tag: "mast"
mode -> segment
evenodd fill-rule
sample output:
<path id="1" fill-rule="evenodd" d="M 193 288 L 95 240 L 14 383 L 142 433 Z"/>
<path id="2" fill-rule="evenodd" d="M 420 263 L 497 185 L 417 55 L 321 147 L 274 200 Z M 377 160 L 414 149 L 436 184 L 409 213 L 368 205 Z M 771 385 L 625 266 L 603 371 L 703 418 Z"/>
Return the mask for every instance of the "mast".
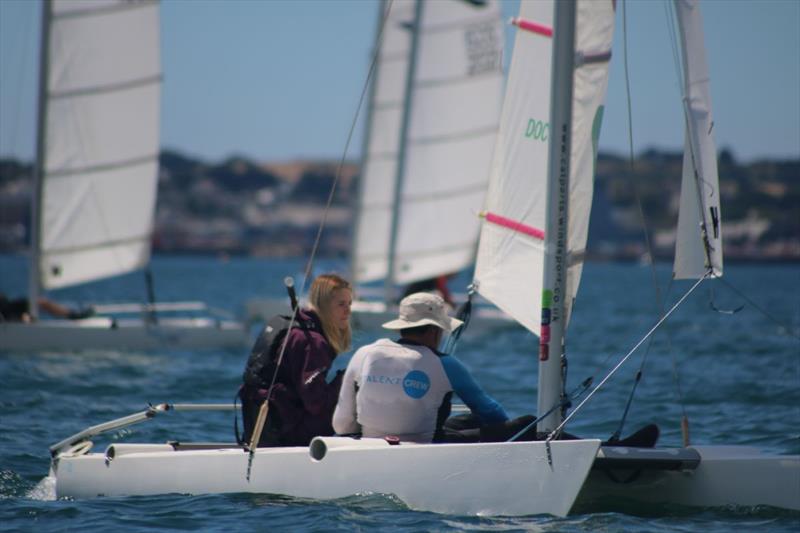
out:
<path id="1" fill-rule="evenodd" d="M 400 208 L 400 198 L 402 193 L 405 167 L 405 158 L 408 130 L 410 121 L 413 89 L 422 11 L 422 0 L 415 0 L 414 18 L 410 29 L 411 37 L 410 56 L 407 71 L 403 107 L 403 114 L 400 133 L 400 142 L 398 152 L 398 160 L 393 199 L 387 274 L 384 287 L 385 293 L 384 297 L 387 304 L 393 300 L 393 286 L 395 278 L 395 263 L 398 229 L 398 223 Z"/>
<path id="2" fill-rule="evenodd" d="M 548 189 L 545 213 L 545 254 L 544 258 L 537 411 L 541 416 L 552 409 L 550 413 L 537 423 L 538 433 L 546 433 L 556 429 L 562 418 L 562 410 L 554 407 L 562 401 L 562 360 L 565 356 L 564 347 L 564 337 L 566 322 L 565 302 L 567 293 L 567 231 L 572 125 L 572 109 L 575 43 L 576 1 L 555 1 L 550 120 L 551 131 L 548 155 Z"/>
<path id="3" fill-rule="evenodd" d="M 353 214 L 354 220 L 352 231 L 351 244 L 355 242 L 362 222 L 361 216 L 364 188 L 364 177 L 369 155 L 369 149 L 372 126 L 374 102 L 380 66 L 380 57 L 381 49 L 380 42 L 384 20 L 386 16 L 386 0 L 381 0 L 379 6 L 375 37 L 373 48 L 374 66 L 371 78 L 368 99 L 368 103 L 364 134 L 362 142 L 362 154 L 360 167 L 356 206 Z M 350 269 L 352 282 L 357 282 L 357 248 L 352 244 L 350 255 Z"/>
<path id="4" fill-rule="evenodd" d="M 29 314 L 34 319 L 38 318 L 38 302 L 40 291 L 40 253 L 41 231 L 40 217 L 45 164 L 46 121 L 47 113 L 47 95 L 49 83 L 49 54 L 50 26 L 52 14 L 52 0 L 45 0 L 42 4 L 42 22 L 40 48 L 40 58 L 39 87 L 37 109 L 36 159 L 34 165 L 32 198 L 31 207 L 31 220 L 30 255 L 28 289 Z"/>

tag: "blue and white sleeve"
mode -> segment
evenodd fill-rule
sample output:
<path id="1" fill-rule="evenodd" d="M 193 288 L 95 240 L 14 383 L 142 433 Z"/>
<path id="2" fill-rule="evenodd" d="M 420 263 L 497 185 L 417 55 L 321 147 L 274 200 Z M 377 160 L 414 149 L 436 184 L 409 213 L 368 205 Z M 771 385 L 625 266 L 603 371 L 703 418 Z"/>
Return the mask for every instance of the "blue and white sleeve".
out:
<path id="1" fill-rule="evenodd" d="M 461 399 L 480 419 L 482 423 L 489 424 L 507 421 L 509 418 L 503 407 L 499 403 L 486 393 L 474 379 L 467 368 L 455 356 L 449 355 L 440 358 L 454 391 Z"/>

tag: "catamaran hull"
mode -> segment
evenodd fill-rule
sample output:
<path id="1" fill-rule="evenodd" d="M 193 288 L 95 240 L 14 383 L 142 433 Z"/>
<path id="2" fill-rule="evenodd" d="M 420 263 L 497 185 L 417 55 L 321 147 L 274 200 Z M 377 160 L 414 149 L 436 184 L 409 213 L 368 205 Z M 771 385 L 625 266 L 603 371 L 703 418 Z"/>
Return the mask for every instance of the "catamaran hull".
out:
<path id="1" fill-rule="evenodd" d="M 221 321 L 205 318 L 161 318 L 157 324 L 150 324 L 138 319 L 113 320 L 102 317 L 83 320 L 49 320 L 32 323 L 0 323 L 0 351 L 39 351 L 132 350 L 181 349 L 240 349 L 246 346 L 249 340 L 249 333 L 243 325 L 232 321 Z"/>
<path id="2" fill-rule="evenodd" d="M 695 446 L 687 450 L 696 452 L 699 461 L 696 467 L 685 469 L 671 469 L 655 468 L 640 454 L 649 450 L 636 450 L 640 457 L 631 457 L 628 466 L 622 460 L 614 466 L 595 466 L 577 500 L 576 508 L 583 512 L 624 509 L 632 503 L 680 505 L 701 507 L 750 506 L 769 506 L 800 511 L 800 456 L 767 455 L 754 448 L 742 446 Z M 687 449 L 657 450 L 649 451 L 654 454 L 679 453 Z"/>
<path id="3" fill-rule="evenodd" d="M 118 445 L 112 459 L 101 453 L 59 458 L 54 464 L 57 497 L 91 498 L 101 496 L 148 495 L 171 493 L 203 494 L 212 493 L 266 493 L 318 499 L 332 499 L 367 493 L 394 494 L 412 509 L 454 514 L 487 515 L 567 514 L 585 481 L 599 447 L 599 440 L 563 441 L 550 443 L 552 464 L 543 442 L 418 445 L 406 444 L 391 446 L 379 439 L 317 438 L 311 447 L 259 449 L 254 456 L 250 481 L 246 479 L 248 454 L 240 449 L 174 451 L 170 445 L 129 445 L 130 454 Z"/>
<path id="4" fill-rule="evenodd" d="M 398 305 L 387 305 L 383 302 L 377 301 L 356 300 L 352 303 L 351 312 L 351 326 L 356 331 L 380 331 L 383 323 L 396 319 L 398 312 Z M 518 328 L 519 326 L 513 319 L 498 309 L 492 307 L 474 306 L 469 326 L 465 331 L 465 336 L 483 335 L 499 329 Z M 265 321 L 277 314 L 287 314 L 290 310 L 287 301 L 283 299 L 252 299 L 246 303 L 247 316 L 250 321 Z"/>

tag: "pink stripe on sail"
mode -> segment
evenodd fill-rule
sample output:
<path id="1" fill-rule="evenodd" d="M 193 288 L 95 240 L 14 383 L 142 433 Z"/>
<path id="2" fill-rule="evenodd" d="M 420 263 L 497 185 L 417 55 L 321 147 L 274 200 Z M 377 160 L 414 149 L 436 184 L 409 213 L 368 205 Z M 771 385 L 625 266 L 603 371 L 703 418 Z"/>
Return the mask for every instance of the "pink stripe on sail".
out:
<path id="1" fill-rule="evenodd" d="M 525 224 L 502 216 L 487 212 L 483 212 L 479 215 L 484 218 L 489 222 L 530 236 L 540 240 L 544 240 L 544 232 L 541 230 Z"/>
<path id="2" fill-rule="evenodd" d="M 511 18 L 511 23 L 521 29 L 544 36 L 551 37 L 553 33 L 552 28 L 541 24 L 523 19 L 518 17 Z"/>

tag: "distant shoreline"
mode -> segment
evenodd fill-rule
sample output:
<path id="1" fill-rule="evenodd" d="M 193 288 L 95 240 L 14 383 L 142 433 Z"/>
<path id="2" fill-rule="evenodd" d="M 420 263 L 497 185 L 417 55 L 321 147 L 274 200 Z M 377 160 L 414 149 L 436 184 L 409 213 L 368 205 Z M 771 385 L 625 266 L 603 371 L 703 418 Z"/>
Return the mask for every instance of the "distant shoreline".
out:
<path id="1" fill-rule="evenodd" d="M 157 258 L 182 257 L 217 258 L 224 260 L 236 258 L 245 258 L 263 260 L 275 259 L 280 260 L 306 260 L 307 256 L 303 254 L 272 255 L 226 252 L 222 252 L 211 250 L 185 250 L 183 251 L 170 251 L 166 252 L 154 251 L 152 256 Z M 800 257 L 772 257 L 763 259 L 742 257 L 724 257 L 724 266 L 734 265 L 738 266 L 755 265 L 761 266 L 780 265 L 800 265 Z M 639 263 L 643 266 L 649 266 L 649 264 L 637 258 L 622 255 L 617 257 L 599 256 L 589 254 L 584 262 L 594 264 L 632 264 Z M 18 257 L 23 258 L 27 256 L 27 250 L 11 250 L 0 251 L 0 256 Z M 316 258 L 327 260 L 348 260 L 348 256 L 340 254 L 320 254 Z M 671 265 L 673 261 L 671 258 L 664 258 L 660 257 L 655 260 L 656 265 Z"/>

